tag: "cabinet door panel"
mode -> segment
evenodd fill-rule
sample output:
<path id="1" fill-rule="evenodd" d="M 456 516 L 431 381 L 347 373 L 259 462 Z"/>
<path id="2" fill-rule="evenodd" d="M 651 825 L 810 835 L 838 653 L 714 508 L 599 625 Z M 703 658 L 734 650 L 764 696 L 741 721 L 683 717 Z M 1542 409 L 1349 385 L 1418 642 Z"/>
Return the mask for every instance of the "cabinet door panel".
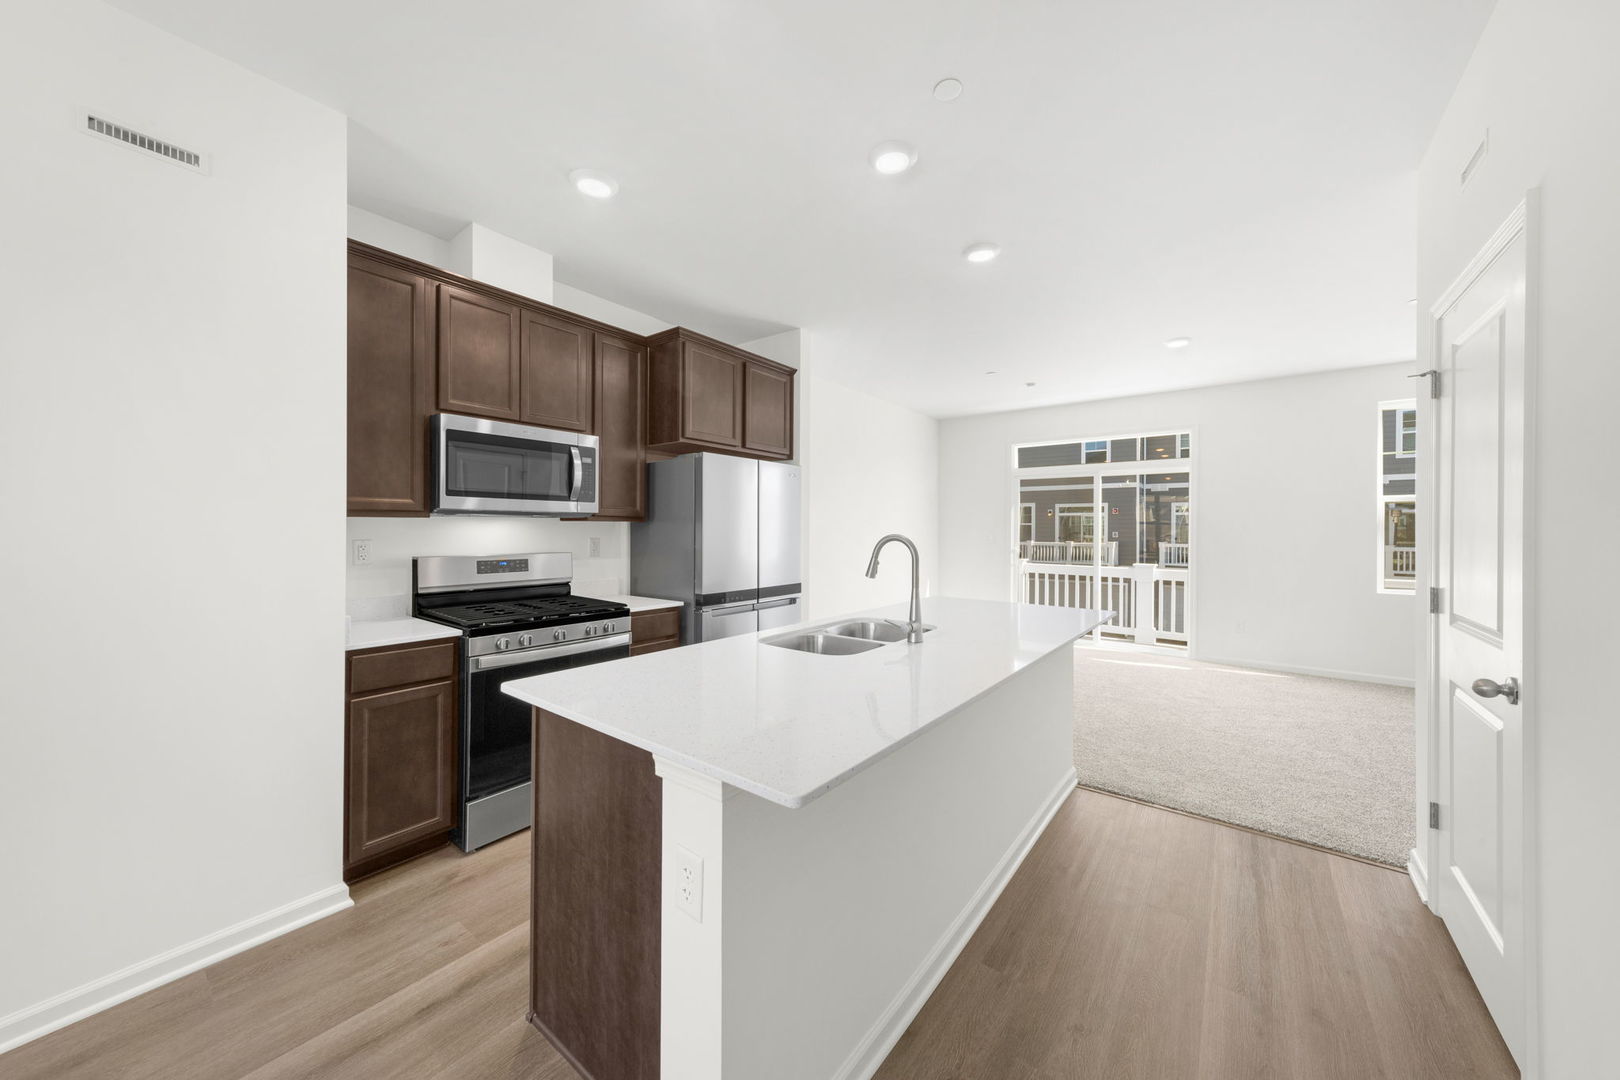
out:
<path id="1" fill-rule="evenodd" d="M 741 442 L 743 375 L 743 360 L 723 354 L 696 343 L 686 343 L 683 347 L 683 438 L 724 446 L 739 446 Z"/>
<path id="2" fill-rule="evenodd" d="M 744 448 L 761 454 L 786 458 L 792 456 L 793 414 L 793 376 L 750 362 L 745 368 Z"/>
<path id="3" fill-rule="evenodd" d="M 345 864 L 355 863 L 455 827 L 456 767 L 455 682 L 444 681 L 416 687 L 357 696 L 350 699 L 347 738 L 348 825 L 345 848 Z"/>
<path id="4" fill-rule="evenodd" d="M 434 374 L 431 348 L 432 296 L 428 278 L 357 255 L 350 257 L 348 275 L 348 424 L 348 513 L 353 514 L 426 514 L 429 510 L 427 418 L 434 404 Z"/>
<path id="5" fill-rule="evenodd" d="M 516 306 L 450 285 L 440 285 L 438 301 L 438 327 L 439 406 L 444 410 L 496 419 L 517 420 L 519 413 L 519 335 L 520 311 Z"/>
<path id="6" fill-rule="evenodd" d="M 593 425 L 592 373 L 593 369 L 592 332 L 589 328 L 537 312 L 525 310 L 523 314 L 521 350 L 521 422 L 588 433 Z"/>
<path id="7" fill-rule="evenodd" d="M 646 513 L 645 425 L 645 348 L 628 340 L 600 333 L 595 335 L 595 428 L 600 442 L 598 480 L 600 517 L 641 520 Z"/>

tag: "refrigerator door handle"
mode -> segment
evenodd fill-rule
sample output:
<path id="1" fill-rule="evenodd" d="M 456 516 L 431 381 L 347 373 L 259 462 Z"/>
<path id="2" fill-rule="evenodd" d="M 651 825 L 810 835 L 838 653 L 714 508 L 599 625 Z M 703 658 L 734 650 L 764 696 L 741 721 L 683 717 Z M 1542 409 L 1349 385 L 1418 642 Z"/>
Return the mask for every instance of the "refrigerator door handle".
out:
<path id="1" fill-rule="evenodd" d="M 738 604 L 708 607 L 701 609 L 700 614 L 708 616 L 723 617 L 756 611 L 756 605 L 752 600 Z"/>
<path id="2" fill-rule="evenodd" d="M 798 603 L 799 598 L 796 596 L 769 601 L 761 602 L 757 605 L 757 610 L 764 610 L 792 605 Z"/>

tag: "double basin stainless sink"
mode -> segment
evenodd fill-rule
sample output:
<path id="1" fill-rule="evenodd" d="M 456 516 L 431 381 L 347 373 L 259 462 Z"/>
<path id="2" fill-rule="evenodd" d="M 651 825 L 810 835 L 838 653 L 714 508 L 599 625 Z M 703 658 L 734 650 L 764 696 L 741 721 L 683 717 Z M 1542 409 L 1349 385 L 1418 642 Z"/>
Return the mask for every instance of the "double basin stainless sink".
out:
<path id="1" fill-rule="evenodd" d="M 851 655 L 882 647 L 887 644 L 903 641 L 908 637 L 906 623 L 889 620 L 849 620 L 761 640 L 763 644 L 803 652 L 827 655 Z M 926 625 L 922 628 L 927 632 L 935 627 Z"/>

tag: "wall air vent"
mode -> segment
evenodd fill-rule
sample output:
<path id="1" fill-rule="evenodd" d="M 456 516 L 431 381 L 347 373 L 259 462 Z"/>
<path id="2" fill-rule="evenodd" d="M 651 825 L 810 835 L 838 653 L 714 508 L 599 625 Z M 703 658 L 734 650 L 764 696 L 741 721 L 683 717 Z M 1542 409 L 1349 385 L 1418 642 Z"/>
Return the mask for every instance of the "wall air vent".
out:
<path id="1" fill-rule="evenodd" d="M 121 144 L 129 148 L 153 155 L 195 172 L 206 173 L 206 159 L 201 154 L 140 132 L 94 113 L 84 113 L 82 130 L 87 134 Z"/>

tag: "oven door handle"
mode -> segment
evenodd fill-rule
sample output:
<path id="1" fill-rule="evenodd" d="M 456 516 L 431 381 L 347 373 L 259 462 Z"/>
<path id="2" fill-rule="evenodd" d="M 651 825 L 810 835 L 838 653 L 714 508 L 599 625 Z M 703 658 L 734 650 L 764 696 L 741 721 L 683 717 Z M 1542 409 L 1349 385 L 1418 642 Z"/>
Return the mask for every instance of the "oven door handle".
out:
<path id="1" fill-rule="evenodd" d="M 572 474 L 572 480 L 569 499 L 578 502 L 583 480 L 583 465 L 582 456 L 579 446 L 570 447 Z"/>
<path id="2" fill-rule="evenodd" d="M 569 643 L 476 657 L 470 660 L 470 671 L 484 671 L 543 661 L 548 659 L 606 650 L 629 645 L 631 637 L 630 633 L 620 633 Z"/>

